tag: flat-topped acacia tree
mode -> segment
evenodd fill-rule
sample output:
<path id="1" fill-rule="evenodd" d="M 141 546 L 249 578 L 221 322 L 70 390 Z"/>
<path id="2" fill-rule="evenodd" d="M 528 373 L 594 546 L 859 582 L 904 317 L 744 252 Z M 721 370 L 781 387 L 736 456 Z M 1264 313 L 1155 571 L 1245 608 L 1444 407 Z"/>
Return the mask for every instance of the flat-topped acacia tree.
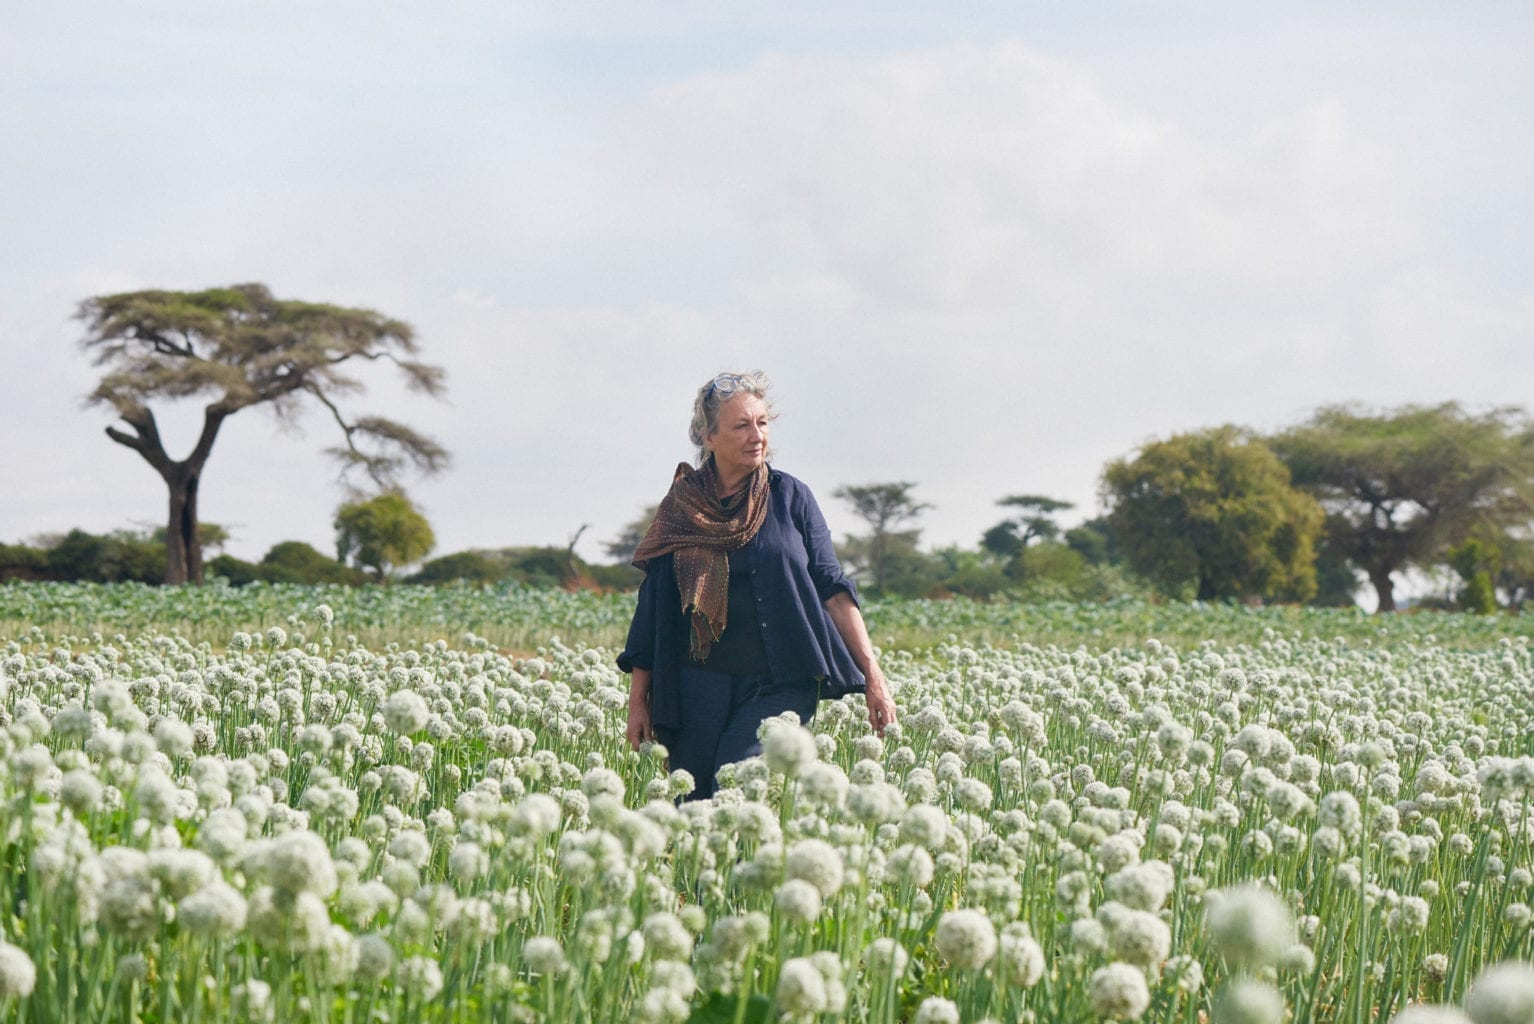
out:
<path id="1" fill-rule="evenodd" d="M 360 469 L 382 490 L 398 487 L 399 476 L 408 466 L 429 474 L 446 467 L 449 455 L 440 445 L 404 424 L 382 417 L 345 414 L 337 400 L 366 390 L 347 365 L 383 361 L 395 365 L 410 388 L 437 397 L 443 393 L 443 369 L 416 360 L 417 347 L 411 325 L 370 310 L 274 298 L 267 286 L 252 283 L 192 292 L 149 290 L 94 297 L 81 302 L 78 315 L 89 331 L 80 344 L 105 371 L 86 404 L 108 404 L 133 432 L 107 426 L 110 439 L 139 453 L 160 475 L 169 489 L 166 583 L 203 582 L 197 511 L 200 477 L 224 420 L 243 409 L 265 404 L 283 420 L 292 420 L 309 399 L 326 409 L 340 430 L 343 443 L 326 450 L 343 463 L 343 474 Z M 201 431 L 189 455 L 177 461 L 166 452 L 150 401 L 207 398 Z"/>

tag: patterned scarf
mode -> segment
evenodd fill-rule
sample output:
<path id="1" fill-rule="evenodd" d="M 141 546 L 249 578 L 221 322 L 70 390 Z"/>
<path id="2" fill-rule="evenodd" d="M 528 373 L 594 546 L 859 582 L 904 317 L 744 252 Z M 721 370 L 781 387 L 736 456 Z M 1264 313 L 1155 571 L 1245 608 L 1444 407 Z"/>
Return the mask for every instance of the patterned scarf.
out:
<path id="1" fill-rule="evenodd" d="M 672 552 L 683 612 L 691 616 L 689 654 L 694 661 L 703 661 L 727 625 L 729 574 L 728 554 L 750 542 L 766 518 L 769 501 L 769 471 L 764 464 L 747 480 L 744 500 L 727 508 L 719 501 L 717 476 L 711 457 L 698 470 L 683 462 L 677 468 L 671 488 L 659 505 L 654 519 L 632 560 L 635 567 L 645 571 L 650 559 Z"/>

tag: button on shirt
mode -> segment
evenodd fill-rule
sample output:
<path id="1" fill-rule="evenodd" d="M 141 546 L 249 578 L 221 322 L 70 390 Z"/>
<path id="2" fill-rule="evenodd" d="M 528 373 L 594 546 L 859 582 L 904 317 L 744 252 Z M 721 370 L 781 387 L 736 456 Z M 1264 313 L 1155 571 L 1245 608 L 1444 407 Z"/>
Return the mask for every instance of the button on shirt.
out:
<path id="1" fill-rule="evenodd" d="M 792 476 L 774 469 L 769 470 L 769 504 L 767 517 L 753 539 L 741 548 L 736 559 L 748 567 L 771 677 L 781 683 L 820 678 L 822 696 L 832 699 L 865 689 L 865 682 L 823 603 L 840 591 L 857 600 L 856 590 L 836 559 L 829 529 L 810 489 Z M 637 668 L 651 670 L 651 718 L 656 729 L 674 729 L 680 724 L 678 672 L 688 653 L 688 618 L 683 613 L 671 554 L 650 560 L 624 650 L 616 661 L 625 673 Z"/>

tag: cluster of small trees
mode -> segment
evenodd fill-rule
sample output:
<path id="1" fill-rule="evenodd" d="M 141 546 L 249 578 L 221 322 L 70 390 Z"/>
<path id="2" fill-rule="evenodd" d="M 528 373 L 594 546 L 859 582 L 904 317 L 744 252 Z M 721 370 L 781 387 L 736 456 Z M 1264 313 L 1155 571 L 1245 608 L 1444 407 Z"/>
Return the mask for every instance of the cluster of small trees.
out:
<path id="1" fill-rule="evenodd" d="M 993 584 L 997 574 L 1014 585 L 1041 578 L 1079 580 L 1082 566 L 1121 566 L 1163 595 L 1184 599 L 1349 604 L 1362 579 L 1373 587 L 1380 611 L 1393 611 L 1398 577 L 1407 570 L 1454 571 L 1461 582 L 1453 603 L 1477 611 L 1521 606 L 1534 583 L 1534 423 L 1519 409 L 1500 409 L 1477 414 L 1452 404 L 1378 411 L 1347 407 L 1323 407 L 1309 421 L 1267 437 L 1229 425 L 1149 442 L 1132 455 L 1108 463 L 1101 481 L 1105 516 L 1063 533 L 1053 518 L 1070 505 L 1035 494 L 1000 499 L 1013 514 L 983 533 L 967 582 Z M 960 561 L 951 550 L 923 556 L 916 548 L 919 531 L 907 527 L 927 506 L 912 497 L 913 483 L 903 482 L 840 488 L 837 492 L 868 525 L 869 533 L 848 538 L 842 550 L 874 590 L 916 592 L 966 589 L 964 576 L 943 576 Z"/>

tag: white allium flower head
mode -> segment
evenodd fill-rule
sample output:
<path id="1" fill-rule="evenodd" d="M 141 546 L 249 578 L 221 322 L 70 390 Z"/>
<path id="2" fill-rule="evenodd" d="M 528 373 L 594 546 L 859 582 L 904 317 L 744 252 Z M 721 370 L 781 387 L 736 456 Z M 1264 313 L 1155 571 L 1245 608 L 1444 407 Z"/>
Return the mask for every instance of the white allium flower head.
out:
<path id="1" fill-rule="evenodd" d="M 395 954 L 393 948 L 387 940 L 378 934 L 366 934 L 355 939 L 355 950 L 356 958 L 355 975 L 359 980 L 376 982 L 388 976 L 393 969 L 395 961 Z"/>
<path id="2" fill-rule="evenodd" d="M 774 907 L 785 920 L 800 924 L 812 923 L 819 915 L 822 908 L 822 900 L 819 890 L 811 883 L 803 879 L 791 878 L 778 886 L 774 895 Z"/>
<path id="3" fill-rule="evenodd" d="M 338 888 L 338 876 L 328 848 L 321 836 L 306 830 L 294 830 L 278 836 L 270 847 L 266 862 L 267 879 L 275 889 L 284 894 L 307 892 L 326 898 Z"/>
<path id="4" fill-rule="evenodd" d="M 960 1024 L 961 1019 L 957 1005 L 952 1001 L 941 997 L 931 996 L 924 999 L 918 1007 L 913 1019 L 913 1024 Z"/>
<path id="5" fill-rule="evenodd" d="M 614 770 L 604 767 L 596 767 L 587 771 L 581 780 L 581 789 L 588 797 L 593 798 L 604 794 L 621 799 L 625 792 L 625 786 L 621 777 Z"/>
<path id="6" fill-rule="evenodd" d="M 24 950 L 0 939 L 0 1000 L 25 998 L 32 993 L 36 982 L 36 967 L 29 955 Z"/>
<path id="7" fill-rule="evenodd" d="M 1013 922 L 1004 928 L 1000 937 L 1000 961 L 1005 981 L 1011 985 L 1026 988 L 1032 987 L 1041 979 L 1046 967 L 1044 954 L 1039 944 L 1030 934 L 1026 925 L 1020 922 Z"/>
<path id="8" fill-rule="evenodd" d="M 980 970 L 994 958 L 998 948 L 998 939 L 994 925 L 986 914 L 976 909 L 960 909 L 946 912 L 940 918 L 935 934 L 935 945 L 939 952 L 953 967 L 963 970 Z"/>
<path id="9" fill-rule="evenodd" d="M 902 945 L 893 938 L 881 937 L 871 942 L 865 949 L 863 955 L 865 967 L 872 972 L 891 972 L 897 976 L 903 973 L 909 961 L 909 955 Z"/>
<path id="10" fill-rule="evenodd" d="M 1111 946 L 1113 954 L 1117 959 L 1148 968 L 1159 967 L 1170 955 L 1172 938 L 1169 926 L 1157 915 L 1147 911 L 1135 910 L 1128 913 L 1111 933 Z"/>
<path id="11" fill-rule="evenodd" d="M 935 869 L 933 858 L 922 846 L 905 843 L 891 853 L 886 864 L 887 876 L 897 882 L 920 888 L 924 888 L 933 881 Z"/>
<path id="12" fill-rule="evenodd" d="M 302 891 L 294 895 L 280 895 L 270 886 L 262 886 L 255 891 L 247 905 L 247 929 L 258 941 L 271 946 L 301 952 L 316 952 L 324 948 L 329 940 L 332 923 L 325 902 L 313 892 Z"/>
<path id="13" fill-rule="evenodd" d="M 1457 1007 L 1445 1005 L 1423 1004 L 1413 1004 L 1402 1009 L 1390 1017 L 1388 1024 L 1472 1024 L 1470 1017 Z"/>
<path id="14" fill-rule="evenodd" d="M 569 967 L 561 944 L 555 938 L 540 935 L 529 938 L 523 948 L 523 960 L 535 974 L 561 974 Z"/>
<path id="15" fill-rule="evenodd" d="M 643 933 L 648 948 L 655 959 L 685 961 L 690 956 L 693 945 L 693 938 L 676 914 L 666 911 L 658 911 L 646 916 L 643 925 Z"/>
<path id="16" fill-rule="evenodd" d="M 60 801 L 81 817 L 99 809 L 102 802 L 105 786 L 92 770 L 79 768 L 64 773 L 60 785 Z"/>
<path id="17" fill-rule="evenodd" d="M 1334 828 L 1347 837 L 1353 835 L 1360 829 L 1362 821 L 1362 812 L 1356 797 L 1343 789 L 1324 794 L 1318 807 L 1317 820 L 1321 826 Z"/>
<path id="18" fill-rule="evenodd" d="M 445 985 L 440 965 L 435 959 L 423 956 L 412 956 L 401 962 L 397 974 L 400 987 L 418 1000 L 424 1002 L 435 999 Z"/>
<path id="19" fill-rule="evenodd" d="M 489 856 L 478 844 L 471 842 L 458 842 L 449 855 L 448 866 L 449 874 L 458 879 L 469 881 L 483 876 L 489 869 Z"/>
<path id="20" fill-rule="evenodd" d="M 390 731 L 400 735 L 414 734 L 425 728 L 430 716 L 428 705 L 420 694 L 412 690 L 397 690 L 388 697 L 382 708 L 382 712 L 385 724 Z"/>
<path id="21" fill-rule="evenodd" d="M 1215 1024 L 1282 1024 L 1286 1015 L 1286 1008 L 1282 995 L 1270 984 L 1243 977 L 1229 979 L 1215 997 L 1212 1019 Z"/>
<path id="22" fill-rule="evenodd" d="M 1531 1024 L 1534 1020 L 1534 965 L 1521 961 L 1507 961 L 1493 966 L 1481 973 L 1472 984 L 1466 996 L 1464 1006 L 1474 1024 Z"/>
<path id="23" fill-rule="evenodd" d="M 900 823 L 900 835 L 902 840 L 922 847 L 930 851 L 939 851 L 945 845 L 948 832 L 948 817 L 942 809 L 932 804 L 918 803 L 908 808 Z"/>
<path id="24" fill-rule="evenodd" d="M 238 933 L 245 925 L 247 914 L 246 900 L 238 891 L 221 879 L 215 879 L 178 903 L 177 919 L 182 926 L 196 933 L 211 937 L 228 938 Z"/>
<path id="25" fill-rule="evenodd" d="M 808 957 L 796 957 L 785 961 L 781 967 L 776 992 L 776 1002 L 780 1009 L 792 1014 L 816 1014 L 825 1012 L 829 1006 L 825 978 Z"/>
<path id="26" fill-rule="evenodd" d="M 249 827 L 247 819 L 240 811 L 230 808 L 223 808 L 210 813 L 198 831 L 195 845 L 221 863 L 226 863 L 239 856 L 247 842 Z"/>
<path id="27" fill-rule="evenodd" d="M 1106 880 L 1106 888 L 1112 898 L 1135 910 L 1154 912 L 1160 910 L 1173 890 L 1175 878 L 1171 867 L 1163 861 L 1151 860 L 1130 865 L 1109 876 Z"/>
<path id="28" fill-rule="evenodd" d="M 559 802 L 546 793 L 532 793 L 522 798 L 514 809 L 511 819 L 512 831 L 536 839 L 549 834 L 559 827 L 562 814 Z"/>
<path id="29" fill-rule="evenodd" d="M 192 750 L 194 739 L 193 730 L 188 724 L 175 719 L 165 718 L 160 720 L 155 729 L 155 739 L 159 750 L 172 759 L 180 758 Z"/>
<path id="30" fill-rule="evenodd" d="M 842 886 L 845 875 L 844 864 L 840 853 L 826 841 L 817 839 L 806 839 L 798 842 L 788 849 L 784 861 L 784 871 L 789 878 L 802 879 L 815 887 L 822 898 L 833 896 Z"/>
<path id="31" fill-rule="evenodd" d="M 813 734 L 801 725 L 777 719 L 769 719 L 761 726 L 761 737 L 763 756 L 770 769 L 792 778 L 819 758 Z"/>
<path id="32" fill-rule="evenodd" d="M 1235 968 L 1255 968 L 1277 964 L 1296 939 L 1295 925 L 1288 907 L 1272 892 L 1258 885 L 1249 884 L 1210 893 L 1206 909 L 1213 950 Z"/>
<path id="33" fill-rule="evenodd" d="M 251 1021 L 268 1021 L 272 1019 L 274 1011 L 271 996 L 271 985 L 258 979 L 250 979 L 231 988 L 231 1004 L 238 1016 Z"/>
<path id="34" fill-rule="evenodd" d="M 1088 996 L 1094 1011 L 1099 1017 L 1123 1021 L 1137 1019 L 1150 1005 L 1150 994 L 1143 971 L 1129 964 L 1115 962 L 1098 969 L 1091 975 L 1088 986 Z"/>

